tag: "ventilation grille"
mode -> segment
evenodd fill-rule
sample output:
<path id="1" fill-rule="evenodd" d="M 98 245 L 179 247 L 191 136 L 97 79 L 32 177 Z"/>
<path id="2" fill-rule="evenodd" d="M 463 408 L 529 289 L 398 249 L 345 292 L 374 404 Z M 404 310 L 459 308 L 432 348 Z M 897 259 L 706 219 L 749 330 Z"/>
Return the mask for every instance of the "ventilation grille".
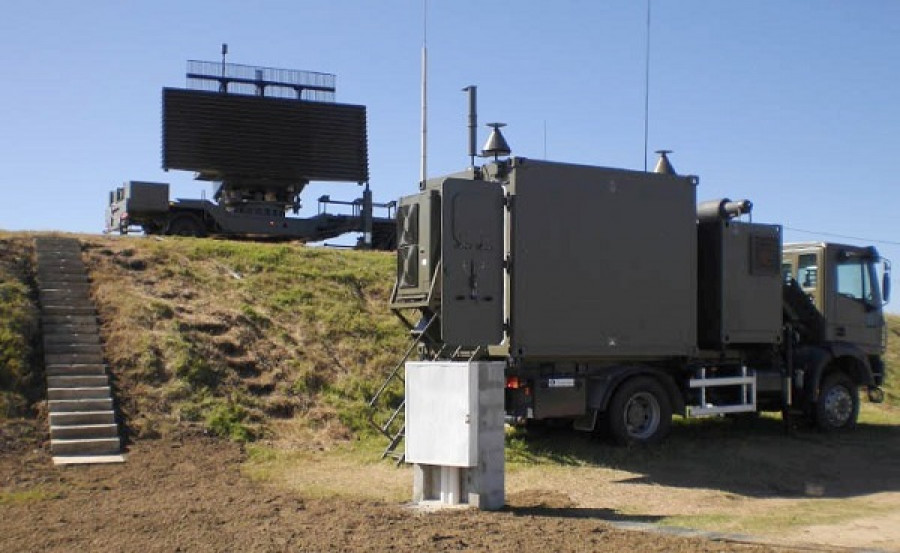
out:
<path id="1" fill-rule="evenodd" d="M 419 229 L 419 204 L 400 206 L 397 214 L 398 232 L 398 279 L 400 288 L 414 288 L 419 286 L 419 257 L 418 253 Z"/>

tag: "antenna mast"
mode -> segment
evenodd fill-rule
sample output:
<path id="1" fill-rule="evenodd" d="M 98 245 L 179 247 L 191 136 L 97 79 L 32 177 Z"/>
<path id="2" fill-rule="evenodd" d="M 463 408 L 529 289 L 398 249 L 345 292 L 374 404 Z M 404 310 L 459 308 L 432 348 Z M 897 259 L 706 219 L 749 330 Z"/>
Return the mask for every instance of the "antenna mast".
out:
<path id="1" fill-rule="evenodd" d="M 423 0 L 423 38 L 421 58 L 421 157 L 420 178 L 421 186 L 424 187 L 427 176 L 427 0 Z"/>
<path id="2" fill-rule="evenodd" d="M 647 0 L 646 37 L 645 68 L 645 91 L 644 114 L 644 150 L 643 154 L 644 162 L 644 170 L 646 173 L 648 166 L 648 142 L 649 120 L 649 89 L 650 67 L 650 42 L 651 20 L 651 0 Z"/>

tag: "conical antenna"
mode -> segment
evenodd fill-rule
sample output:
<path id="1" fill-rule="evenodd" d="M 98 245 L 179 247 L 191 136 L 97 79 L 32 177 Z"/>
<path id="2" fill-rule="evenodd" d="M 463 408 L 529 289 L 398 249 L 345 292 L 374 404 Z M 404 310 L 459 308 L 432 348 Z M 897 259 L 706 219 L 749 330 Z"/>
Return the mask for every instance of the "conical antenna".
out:
<path id="1" fill-rule="evenodd" d="M 659 154 L 659 158 L 655 167 L 654 172 L 657 173 L 671 175 L 678 175 L 668 158 L 666 155 L 673 152 L 670 150 L 657 150 L 656 153 Z"/>
<path id="2" fill-rule="evenodd" d="M 495 161 L 501 156 L 510 156 L 511 150 L 500 129 L 507 125 L 504 123 L 487 123 L 486 126 L 491 127 L 492 130 L 482 150 L 481 157 L 494 157 Z"/>

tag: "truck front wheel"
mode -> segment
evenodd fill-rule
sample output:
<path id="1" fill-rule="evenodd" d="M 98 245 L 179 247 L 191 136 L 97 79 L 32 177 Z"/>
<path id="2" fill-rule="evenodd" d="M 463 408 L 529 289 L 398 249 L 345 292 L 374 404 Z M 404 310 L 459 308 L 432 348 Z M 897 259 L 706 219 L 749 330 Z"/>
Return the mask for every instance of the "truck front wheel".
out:
<path id="1" fill-rule="evenodd" d="M 607 414 L 607 420 L 610 434 L 619 445 L 642 445 L 659 443 L 668 433 L 671 425 L 672 409 L 669 398 L 661 384 L 651 377 L 642 376 L 627 380 L 615 393 L 610 402 Z"/>
<path id="2" fill-rule="evenodd" d="M 849 376 L 842 372 L 836 372 L 830 374 L 822 380 L 815 408 L 815 421 L 819 429 L 828 432 L 853 429 L 856 425 L 859 409 L 859 403 L 858 388 Z"/>

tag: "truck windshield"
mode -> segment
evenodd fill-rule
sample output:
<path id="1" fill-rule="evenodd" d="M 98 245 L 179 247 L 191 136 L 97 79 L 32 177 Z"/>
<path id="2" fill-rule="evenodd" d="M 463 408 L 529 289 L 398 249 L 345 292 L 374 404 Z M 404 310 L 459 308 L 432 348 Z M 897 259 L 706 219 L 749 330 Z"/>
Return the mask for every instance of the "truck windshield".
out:
<path id="1" fill-rule="evenodd" d="M 879 301 L 877 290 L 875 286 L 875 269 L 872 263 L 864 259 L 857 258 L 840 261 L 837 266 L 837 291 L 839 295 L 873 304 Z"/>

